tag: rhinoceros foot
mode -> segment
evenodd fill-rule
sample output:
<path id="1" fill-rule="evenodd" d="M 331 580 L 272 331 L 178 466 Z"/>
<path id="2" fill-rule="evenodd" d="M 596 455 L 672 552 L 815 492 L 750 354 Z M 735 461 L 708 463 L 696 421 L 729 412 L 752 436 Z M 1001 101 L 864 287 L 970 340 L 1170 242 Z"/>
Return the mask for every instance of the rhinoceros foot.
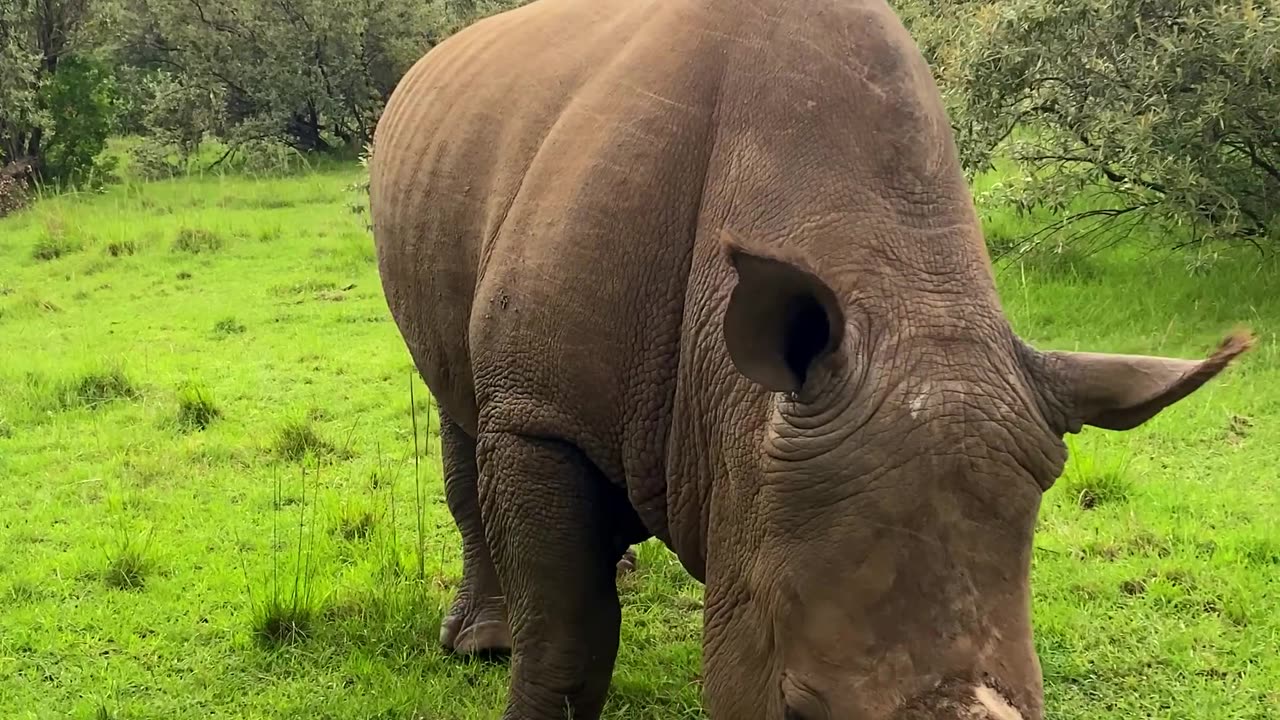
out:
<path id="1" fill-rule="evenodd" d="M 512 639 L 502 598 L 490 598 L 482 600 L 474 600 L 464 595 L 459 595 L 451 609 L 442 622 L 439 639 L 442 646 L 458 655 L 503 654 L 509 653 L 512 647 Z"/>

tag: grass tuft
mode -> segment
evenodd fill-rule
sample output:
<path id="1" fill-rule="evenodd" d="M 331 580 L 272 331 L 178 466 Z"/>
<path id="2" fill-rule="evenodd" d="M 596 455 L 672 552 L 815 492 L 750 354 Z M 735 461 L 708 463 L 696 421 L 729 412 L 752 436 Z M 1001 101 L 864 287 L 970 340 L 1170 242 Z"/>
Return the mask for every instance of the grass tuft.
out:
<path id="1" fill-rule="evenodd" d="M 35 311 L 41 313 L 59 313 L 63 312 L 63 308 L 56 302 L 50 299 L 32 294 L 28 294 L 22 301 L 22 305 Z"/>
<path id="2" fill-rule="evenodd" d="M 253 621 L 253 636 L 264 646 L 274 648 L 288 645 L 304 641 L 311 636 L 316 616 L 315 610 L 309 605 L 277 594 L 271 596 L 263 602 L 255 606 Z"/>
<path id="3" fill-rule="evenodd" d="M 183 252 L 192 254 L 211 253 L 217 252 L 223 248 L 225 244 L 224 238 L 216 232 L 200 228 L 182 228 L 178 233 L 173 243 L 172 249 L 176 252 Z"/>
<path id="4" fill-rule="evenodd" d="M 10 585 L 6 593 L 6 599 L 11 603 L 15 605 L 29 603 L 38 600 L 42 595 L 40 586 L 32 578 L 15 578 Z"/>
<path id="5" fill-rule="evenodd" d="M 38 261 L 51 261 L 80 250 L 79 245 L 73 242 L 61 231 L 46 230 L 37 240 L 32 249 L 31 254 L 32 258 Z"/>
<path id="6" fill-rule="evenodd" d="M 1057 243 L 1044 243 L 1028 248 L 1021 256 L 1021 260 L 1031 272 L 1038 273 L 1042 278 L 1081 283 L 1092 281 L 1098 278 L 1100 274 L 1095 259 L 1079 247 Z M 1001 250 L 1008 251 L 1008 247 Z"/>
<path id="7" fill-rule="evenodd" d="M 1124 502 L 1130 497 L 1134 484 L 1128 474 L 1129 458 L 1122 454 L 1107 460 L 1100 459 L 1100 455 L 1081 451 L 1072 440 L 1068 439 L 1070 459 L 1058 484 L 1062 491 L 1082 509 L 1089 510 L 1099 506 Z"/>
<path id="8" fill-rule="evenodd" d="M 196 381 L 188 381 L 180 387 L 177 394 L 178 404 L 178 413 L 177 418 L 179 427 L 187 431 L 204 430 L 222 414 L 214 400 L 211 391 L 204 385 Z"/>
<path id="9" fill-rule="evenodd" d="M 140 394 L 139 389 L 125 371 L 118 366 L 86 372 L 66 382 L 60 390 L 60 404 L 62 408 L 86 407 L 94 408 L 116 400 L 136 399 Z"/>
<path id="10" fill-rule="evenodd" d="M 403 656 L 422 653 L 430 647 L 421 639 L 434 636 L 438 631 L 438 621 L 447 608 L 444 596 L 431 592 L 429 585 L 401 579 L 408 571 L 403 569 L 397 576 L 394 571 L 381 575 L 376 588 L 361 588 L 350 593 L 326 612 L 325 619 L 332 625 L 335 638 L 347 646 L 366 648 L 379 655 Z"/>
<path id="11" fill-rule="evenodd" d="M 108 556 L 106 566 L 103 572 L 103 581 L 109 587 L 121 590 L 140 590 L 144 588 L 148 576 L 154 567 L 149 555 L 150 535 L 145 542 L 140 543 L 134 535 L 125 530 L 116 546 Z"/>
<path id="12" fill-rule="evenodd" d="M 316 622 L 321 615 L 315 592 L 314 568 L 315 548 L 315 497 L 313 492 L 311 498 L 311 522 L 307 523 L 307 472 L 305 464 L 302 469 L 302 477 L 296 539 L 291 577 L 281 577 L 281 564 L 278 554 L 282 544 L 282 531 L 278 523 L 278 510 L 284 506 L 283 488 L 278 474 L 273 484 L 273 506 L 277 512 L 273 513 L 271 523 L 272 568 L 268 593 L 262 600 L 256 600 L 250 585 L 249 599 L 252 609 L 251 626 L 253 637 L 265 648 L 277 648 L 303 641 L 311 637 Z"/>
<path id="13" fill-rule="evenodd" d="M 348 501 L 344 503 L 333 519 L 333 533 L 338 537 L 349 542 L 362 541 L 371 537 L 377 528 L 382 515 L 373 508 L 357 502 Z"/>
<path id="14" fill-rule="evenodd" d="M 213 329 L 213 333 L 218 336 L 226 337 L 239 334 L 243 334 L 247 329 L 245 325 L 233 317 L 228 317 L 220 320 L 215 323 Z"/>
<path id="15" fill-rule="evenodd" d="M 136 254 L 138 248 L 136 242 L 129 240 L 121 240 L 119 241 L 112 241 L 105 246 L 105 253 L 111 257 L 120 257 L 131 256 Z"/>
<path id="16" fill-rule="evenodd" d="M 287 422 L 278 429 L 273 445 L 275 454 L 284 459 L 294 462 L 300 461 L 309 455 L 316 457 L 322 457 L 334 454 L 337 450 L 334 445 L 319 435 L 314 426 L 309 420 L 295 420 Z"/>

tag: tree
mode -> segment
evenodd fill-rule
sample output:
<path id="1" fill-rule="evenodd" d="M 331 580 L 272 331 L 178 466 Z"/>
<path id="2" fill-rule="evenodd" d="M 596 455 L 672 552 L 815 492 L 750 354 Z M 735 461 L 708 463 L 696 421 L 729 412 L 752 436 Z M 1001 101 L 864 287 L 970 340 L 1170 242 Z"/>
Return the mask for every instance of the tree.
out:
<path id="1" fill-rule="evenodd" d="M 6 69 L 0 76 L 0 168 L 22 164 L 42 179 L 80 179 L 95 170 L 110 130 L 113 113 L 111 78 L 94 55 L 112 15 L 111 6 L 98 0 L 0 0 L 0 66 Z"/>
<path id="2" fill-rule="evenodd" d="M 126 52 L 136 64 L 166 70 L 166 93 L 159 102 L 179 96 L 220 98 L 220 119 L 216 122 L 203 115 L 201 122 L 233 142 L 265 138 L 281 138 L 300 151 L 325 151 L 341 147 L 358 148 L 370 141 L 381 109 L 405 70 L 463 17 L 440 1 L 408 0 L 218 0 L 132 0 L 129 25 L 135 28 Z M 491 11 L 518 4 L 513 1 L 470 4 L 467 13 Z M 175 124 L 166 131 L 177 132 Z"/>
<path id="3" fill-rule="evenodd" d="M 73 55 L 63 59 L 54 73 L 48 77 L 40 92 L 40 105 L 48 119 L 44 126 L 50 132 L 40 148 L 41 168 L 45 177 L 72 180 L 95 180 L 88 174 L 108 167 L 101 156 L 113 127 L 115 90 L 112 76 L 101 63 L 85 57 Z"/>
<path id="4" fill-rule="evenodd" d="M 988 168 L 995 157 L 1012 158 L 1024 172 L 1007 185 L 1005 198 L 1023 208 L 1046 207 L 1061 211 L 1082 194 L 1094 195 L 1091 211 L 1067 216 L 1057 227 L 1074 226 L 1076 237 L 1098 229 L 1131 227 L 1142 221 L 1158 223 L 1191 242 L 1210 238 L 1261 243 L 1280 237 L 1280 21 L 1280 0 L 1019 0 L 897 0 L 898 9 L 932 63 L 949 105 L 966 168 L 975 173 Z"/>

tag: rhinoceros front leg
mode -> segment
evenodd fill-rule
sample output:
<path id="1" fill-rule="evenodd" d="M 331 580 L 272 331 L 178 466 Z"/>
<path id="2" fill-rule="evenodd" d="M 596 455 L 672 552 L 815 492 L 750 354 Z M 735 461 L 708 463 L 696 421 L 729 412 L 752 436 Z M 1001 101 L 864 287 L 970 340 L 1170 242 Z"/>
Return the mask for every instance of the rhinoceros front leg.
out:
<path id="1" fill-rule="evenodd" d="M 440 410 L 440 433 L 447 504 L 462 537 L 463 553 L 463 578 L 452 605 L 441 624 L 439 641 L 444 647 L 461 655 L 490 652 L 503 653 L 511 650 L 511 638 L 501 589 L 485 538 L 477 490 L 478 477 L 475 441 Z"/>
<path id="2" fill-rule="evenodd" d="M 513 638 L 512 677 L 504 720 L 596 720 L 602 710 L 618 649 L 620 613 L 615 577 L 619 558 L 624 548 L 610 527 L 609 486 L 577 447 L 558 441 L 482 432 L 479 444 L 480 496 L 486 535 L 505 594 Z"/>

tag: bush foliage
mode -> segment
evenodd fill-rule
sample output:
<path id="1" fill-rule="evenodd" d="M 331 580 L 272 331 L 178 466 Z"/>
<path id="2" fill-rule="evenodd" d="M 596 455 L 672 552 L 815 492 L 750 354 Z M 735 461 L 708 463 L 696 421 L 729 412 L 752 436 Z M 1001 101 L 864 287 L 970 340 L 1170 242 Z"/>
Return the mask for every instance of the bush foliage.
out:
<path id="1" fill-rule="evenodd" d="M 1109 228 L 1108 239 L 1123 239 L 1127 227 L 1164 228 L 1172 245 L 1206 239 L 1267 244 L 1280 235 L 1280 0 L 890 0 L 929 59 L 948 103 L 966 170 L 976 175 L 1003 158 L 1021 169 L 986 200 L 1056 214 L 1059 242 Z M 0 212 L 20 205 L 23 188 L 19 170 L 38 179 L 79 182 L 103 175 L 101 156 L 108 134 L 138 134 L 147 139 L 131 146 L 134 172 L 155 179 L 183 172 L 196 162 L 208 163 L 207 140 L 219 140 L 214 165 L 236 156 L 234 167 L 291 164 L 301 153 L 336 152 L 354 155 L 369 143 L 380 112 L 400 77 L 429 47 L 476 18 L 518 5 L 526 0 L 223 0 L 0 0 L 0 175 Z"/>
<path id="2" fill-rule="evenodd" d="M 0 169 L 19 161 L 30 163 L 41 180 L 78 180 L 99 173 L 107 136 L 113 133 L 145 134 L 148 142 L 132 147 L 133 158 L 145 177 L 162 177 L 182 170 L 207 139 L 219 139 L 228 150 L 223 159 L 237 152 L 272 155 L 263 148 L 278 143 L 303 152 L 357 151 L 370 141 L 380 111 L 403 73 L 433 44 L 475 18 L 520 4 L 521 0 L 362 0 L 335 2 L 323 0 L 0 0 L 0 153 Z"/>
<path id="3" fill-rule="evenodd" d="M 100 169 L 99 156 L 113 127 L 114 112 L 112 75 L 103 64 L 109 18 L 95 13 L 100 9 L 98 0 L 0 0 L 0 176 L 15 177 L 15 167 L 28 168 L 37 178 L 71 181 L 89 180 Z"/>
<path id="4" fill-rule="evenodd" d="M 1280 210 L 1280 0 L 922 0 L 897 0 L 896 5 L 931 62 L 947 99 L 966 167 L 972 172 L 984 171 L 1000 156 L 1021 166 L 1020 179 L 1003 187 L 1003 199 L 1023 209 L 1047 208 L 1064 216 L 1060 225 L 1075 224 L 1071 237 L 1083 237 L 1107 227 L 1113 240 L 1140 223 L 1159 223 L 1179 242 L 1215 239 L 1260 243 L 1277 240 Z M 1083 195 L 1090 196 L 1085 210 L 1067 211 Z"/>
<path id="5" fill-rule="evenodd" d="M 111 170 L 110 164 L 102 155 L 113 127 L 115 90 L 112 76 L 100 62 L 80 56 L 70 56 L 61 61 L 56 71 L 42 84 L 41 104 L 50 119 L 46 126 L 50 134 L 42 148 L 42 166 L 45 176 L 71 181 L 90 182 L 98 179 L 95 174 Z"/>

